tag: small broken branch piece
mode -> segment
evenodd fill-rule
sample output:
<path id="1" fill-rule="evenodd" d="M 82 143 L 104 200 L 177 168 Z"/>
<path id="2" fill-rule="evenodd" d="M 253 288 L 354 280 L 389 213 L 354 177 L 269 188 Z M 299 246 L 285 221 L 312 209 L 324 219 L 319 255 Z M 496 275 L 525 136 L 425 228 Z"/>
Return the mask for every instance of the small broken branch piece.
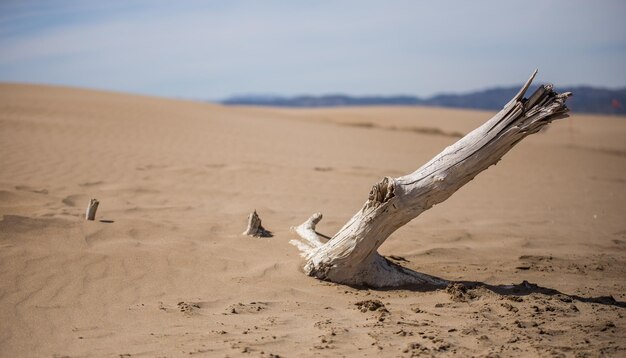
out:
<path id="1" fill-rule="evenodd" d="M 86 217 L 85 215 L 86 220 L 90 220 L 91 221 L 95 220 L 95 217 L 99 202 L 97 199 L 91 198 L 86 210 Z"/>
<path id="2" fill-rule="evenodd" d="M 322 220 L 322 214 L 318 212 L 312 215 L 307 221 L 296 227 L 290 228 L 294 231 L 301 237 L 301 240 L 291 240 L 290 243 L 298 247 L 301 252 L 301 256 L 306 258 L 325 243 L 320 240 L 319 235 L 316 231 L 316 225 Z"/>
<path id="3" fill-rule="evenodd" d="M 248 217 L 248 222 L 247 227 L 243 234 L 244 235 L 255 237 L 273 237 L 272 233 L 264 228 L 261 223 L 261 221 L 255 209 L 255 211 L 251 213 Z"/>

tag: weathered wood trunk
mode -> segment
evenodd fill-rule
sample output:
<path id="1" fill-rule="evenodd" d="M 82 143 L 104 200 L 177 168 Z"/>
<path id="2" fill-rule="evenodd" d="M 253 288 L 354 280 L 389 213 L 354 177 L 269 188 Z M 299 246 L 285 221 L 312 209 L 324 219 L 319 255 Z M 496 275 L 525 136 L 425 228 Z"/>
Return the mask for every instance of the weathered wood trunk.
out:
<path id="1" fill-rule="evenodd" d="M 494 117 L 449 147 L 413 173 L 397 178 L 386 177 L 374 185 L 364 206 L 327 242 L 323 243 L 315 231 L 315 226 L 321 218 L 321 214 L 316 214 L 296 229 L 302 240 L 292 240 L 307 260 L 304 269 L 308 275 L 339 283 L 383 287 L 422 284 L 445 285 L 446 281 L 408 270 L 391 263 L 377 253 L 377 249 L 393 232 L 436 204 L 445 200 L 479 173 L 496 163 L 516 144 L 528 135 L 535 133 L 555 119 L 567 117 L 565 102 L 570 93 L 559 94 L 553 91 L 552 85 L 542 85 L 527 100 L 524 95 L 536 74 L 536 70 L 516 96 Z"/>

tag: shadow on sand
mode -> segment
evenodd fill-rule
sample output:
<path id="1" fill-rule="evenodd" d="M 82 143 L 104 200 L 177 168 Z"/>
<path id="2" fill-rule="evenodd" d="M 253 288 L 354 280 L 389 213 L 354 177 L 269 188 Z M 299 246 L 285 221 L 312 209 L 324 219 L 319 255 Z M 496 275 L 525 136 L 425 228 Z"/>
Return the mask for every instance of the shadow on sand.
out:
<path id="1" fill-rule="evenodd" d="M 407 290 L 417 292 L 429 292 L 444 289 L 449 289 L 455 286 L 455 289 L 460 289 L 465 290 L 469 289 L 484 288 L 502 296 L 526 296 L 535 293 L 551 296 L 557 296 L 562 300 L 569 300 L 587 303 L 593 303 L 626 308 L 626 302 L 615 300 L 613 296 L 584 297 L 577 295 L 572 295 L 564 293 L 552 288 L 543 287 L 525 280 L 518 284 L 504 285 L 491 285 L 483 282 L 475 281 L 450 281 L 440 278 L 417 272 L 397 264 L 387 259 L 390 264 L 400 268 L 408 274 L 412 273 L 424 276 L 425 275 L 434 279 L 448 282 L 448 285 L 433 285 L 429 284 L 407 285 L 398 287 L 380 288 L 367 288 L 384 291 L 401 290 Z M 366 288 L 364 287 L 353 287 L 356 288 Z"/>

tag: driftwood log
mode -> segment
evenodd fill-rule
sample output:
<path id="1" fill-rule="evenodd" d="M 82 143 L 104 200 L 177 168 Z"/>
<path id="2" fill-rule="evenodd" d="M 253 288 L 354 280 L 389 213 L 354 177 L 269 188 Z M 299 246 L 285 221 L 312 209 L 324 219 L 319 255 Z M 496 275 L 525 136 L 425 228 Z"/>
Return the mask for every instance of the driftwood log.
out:
<path id="1" fill-rule="evenodd" d="M 90 199 L 90 200 L 87 207 L 85 216 L 86 220 L 90 220 L 91 221 L 95 220 L 96 213 L 99 203 L 100 202 L 96 199 Z"/>
<path id="2" fill-rule="evenodd" d="M 386 287 L 410 285 L 447 285 L 447 281 L 406 269 L 385 259 L 376 250 L 393 232 L 436 204 L 445 200 L 479 173 L 496 163 L 515 145 L 527 136 L 537 132 L 553 120 L 567 117 L 565 102 L 571 93 L 560 94 L 554 91 L 552 85 L 542 85 L 528 98 L 523 97 L 537 73 L 536 70 L 518 93 L 503 109 L 487 122 L 444 150 L 415 172 L 398 178 L 386 177 L 374 185 L 365 204 L 331 239 L 324 243 L 315 229 L 322 216 L 318 212 L 294 230 L 301 238 L 290 242 L 299 248 L 302 256 L 307 259 L 304 269 L 306 274 L 323 280 L 352 285 L 362 285 L 374 287 Z"/>

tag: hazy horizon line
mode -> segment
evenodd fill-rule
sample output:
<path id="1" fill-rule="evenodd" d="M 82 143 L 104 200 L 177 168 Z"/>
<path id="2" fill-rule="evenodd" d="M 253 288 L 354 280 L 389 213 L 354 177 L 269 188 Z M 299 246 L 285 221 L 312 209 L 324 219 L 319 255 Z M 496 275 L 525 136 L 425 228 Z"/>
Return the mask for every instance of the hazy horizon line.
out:
<path id="1" fill-rule="evenodd" d="M 220 103 L 230 99 L 248 97 L 289 99 L 301 97 L 318 97 L 337 96 L 360 97 L 378 97 L 382 98 L 399 97 L 412 97 L 420 99 L 430 99 L 438 96 L 453 95 L 465 95 L 493 90 L 517 88 L 521 88 L 523 82 L 516 84 L 506 84 L 478 87 L 471 90 L 452 90 L 440 92 L 434 92 L 429 95 L 421 95 L 413 93 L 394 92 L 386 93 L 379 92 L 359 93 L 343 91 L 309 92 L 302 92 L 290 94 L 271 92 L 235 92 L 229 95 L 218 98 L 186 96 L 182 95 L 164 95 L 154 94 L 146 92 L 121 90 L 97 86 L 90 86 L 28 81 L 6 81 L 0 80 L 0 84 L 17 85 L 25 85 L 59 87 L 75 89 L 80 89 L 152 97 Z M 542 84 L 553 84 L 556 89 L 563 88 L 591 88 L 597 90 L 604 90 L 615 91 L 626 90 L 626 85 L 613 87 L 587 84 L 579 84 L 559 85 L 549 82 L 538 82 L 535 86 Z"/>

